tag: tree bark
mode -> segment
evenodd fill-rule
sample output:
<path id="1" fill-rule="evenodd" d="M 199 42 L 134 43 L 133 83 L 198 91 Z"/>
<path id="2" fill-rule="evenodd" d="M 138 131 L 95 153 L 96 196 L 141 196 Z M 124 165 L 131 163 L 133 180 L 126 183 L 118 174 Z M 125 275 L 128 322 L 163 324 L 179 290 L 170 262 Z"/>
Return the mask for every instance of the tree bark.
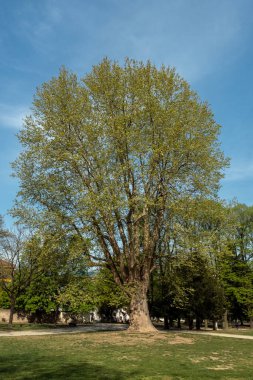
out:
<path id="1" fill-rule="evenodd" d="M 147 296 L 147 288 L 141 283 L 136 284 L 132 290 L 132 295 L 130 303 L 130 319 L 128 332 L 157 332 L 156 328 L 153 325 L 150 319 L 148 307 Z"/>
<path id="2" fill-rule="evenodd" d="M 250 317 L 250 328 L 253 329 L 253 317 Z"/>
<path id="3" fill-rule="evenodd" d="M 10 312 L 9 316 L 9 320 L 8 324 L 11 325 L 13 324 L 13 319 L 15 308 L 15 300 L 11 299 Z"/>
<path id="4" fill-rule="evenodd" d="M 188 322 L 189 326 L 189 330 L 193 330 L 193 319 L 190 317 L 189 316 Z"/>
<path id="5" fill-rule="evenodd" d="M 169 320 L 169 328 L 174 328 L 174 322 L 173 317 L 170 317 Z"/>
<path id="6" fill-rule="evenodd" d="M 196 330 L 200 330 L 201 328 L 201 324 L 202 322 L 201 318 L 197 317 L 196 318 Z"/>
<path id="7" fill-rule="evenodd" d="M 213 330 L 218 330 L 218 322 L 215 320 L 213 320 Z"/>
<path id="8" fill-rule="evenodd" d="M 166 313 L 164 316 L 164 329 L 167 330 L 169 329 L 169 323 L 168 316 Z"/>
<path id="9" fill-rule="evenodd" d="M 229 326 L 228 325 L 228 311 L 226 310 L 224 314 L 223 321 L 223 329 L 226 330 L 227 330 Z"/>

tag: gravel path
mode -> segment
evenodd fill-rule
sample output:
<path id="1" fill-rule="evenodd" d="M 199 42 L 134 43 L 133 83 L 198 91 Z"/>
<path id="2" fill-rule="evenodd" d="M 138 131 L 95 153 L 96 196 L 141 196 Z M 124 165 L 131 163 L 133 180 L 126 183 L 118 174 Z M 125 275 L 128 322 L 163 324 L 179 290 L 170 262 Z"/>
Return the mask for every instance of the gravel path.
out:
<path id="1" fill-rule="evenodd" d="M 61 334 L 70 334 L 90 332 L 109 331 L 122 331 L 127 329 L 128 325 L 124 324 L 102 323 L 97 323 L 99 324 L 85 325 L 86 326 L 68 327 L 51 329 L 39 330 L 10 331 L 0 331 L 0 337 L 7 337 L 30 336 L 56 335 Z M 191 334 L 213 336 L 240 339 L 253 340 L 253 336 L 245 335 L 234 334 L 203 331 L 191 331 L 187 330 L 175 331 L 172 330 L 168 331 L 160 330 L 160 332 L 165 333 Z"/>
<path id="2" fill-rule="evenodd" d="M 99 324 L 87 325 L 83 326 L 71 327 L 57 328 L 53 329 L 37 330 L 12 331 L 0 331 L 0 337 L 9 336 L 30 336 L 51 335 L 65 334 L 74 333 L 92 332 L 105 331 L 119 331 L 126 330 L 128 326 L 129 325 L 122 324 L 100 323 Z"/>
<path id="3" fill-rule="evenodd" d="M 182 333 L 202 335 L 214 336 L 230 338 L 246 339 L 253 340 L 253 336 L 246 335 L 234 334 L 214 332 L 202 331 L 182 331 Z"/>

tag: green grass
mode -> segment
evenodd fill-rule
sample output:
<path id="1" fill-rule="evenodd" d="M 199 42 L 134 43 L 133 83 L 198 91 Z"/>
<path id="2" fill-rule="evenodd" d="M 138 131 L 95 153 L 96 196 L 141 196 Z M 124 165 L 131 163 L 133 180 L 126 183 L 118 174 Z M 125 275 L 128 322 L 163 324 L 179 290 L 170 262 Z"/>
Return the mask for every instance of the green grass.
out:
<path id="1" fill-rule="evenodd" d="M 130 334 L 126 332 L 102 332 L 98 333 L 88 333 L 23 337 L 1 337 L 0 346 L 0 378 L 13 380 L 20 379 L 35 379 L 39 380 L 48 379 L 115 379 L 119 380 L 150 379 L 176 380 L 185 379 L 199 380 L 205 379 L 248 380 L 252 379 L 253 367 L 253 360 L 252 341 L 218 337 L 189 335 L 163 334 L 144 335 L 140 334 Z"/>
<path id="2" fill-rule="evenodd" d="M 67 327 L 69 326 L 63 325 L 46 324 L 30 323 L 13 323 L 11 326 L 6 323 L 0 323 L 0 332 L 3 331 L 23 331 L 32 330 L 51 329 Z"/>

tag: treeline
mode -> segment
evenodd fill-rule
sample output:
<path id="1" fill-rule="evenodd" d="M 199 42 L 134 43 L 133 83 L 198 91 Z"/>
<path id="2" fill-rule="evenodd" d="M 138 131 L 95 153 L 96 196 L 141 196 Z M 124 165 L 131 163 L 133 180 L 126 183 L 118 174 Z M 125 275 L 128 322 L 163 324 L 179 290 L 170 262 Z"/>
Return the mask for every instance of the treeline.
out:
<path id="1" fill-rule="evenodd" d="M 226 328 L 227 319 L 232 323 L 249 323 L 253 328 L 253 208 L 242 204 L 237 204 L 229 207 L 209 200 L 201 200 L 181 205 L 182 213 L 178 212 L 174 215 L 172 210 L 161 232 L 161 243 L 157 248 L 157 259 L 151 275 L 148 297 L 150 314 L 154 318 L 164 318 L 164 328 L 172 327 L 176 323 L 180 328 L 180 319 L 186 320 L 190 328 L 193 328 L 193 320 L 196 320 L 196 328 L 199 329 L 205 319 L 212 321 L 215 328 L 217 321 L 222 321 Z M 58 228 L 32 233 L 18 228 L 13 232 L 7 231 L 2 223 L 0 245 L 1 249 L 0 260 L 0 308 L 10 308 L 10 323 L 12 323 L 14 311 L 27 316 L 31 322 L 56 322 L 61 309 L 77 317 L 98 308 L 109 320 L 115 307 L 129 307 L 129 298 L 120 286 L 116 285 L 112 275 L 103 261 L 94 263 L 91 259 L 92 247 L 87 239 L 85 246 L 83 241 L 74 230 Z"/>

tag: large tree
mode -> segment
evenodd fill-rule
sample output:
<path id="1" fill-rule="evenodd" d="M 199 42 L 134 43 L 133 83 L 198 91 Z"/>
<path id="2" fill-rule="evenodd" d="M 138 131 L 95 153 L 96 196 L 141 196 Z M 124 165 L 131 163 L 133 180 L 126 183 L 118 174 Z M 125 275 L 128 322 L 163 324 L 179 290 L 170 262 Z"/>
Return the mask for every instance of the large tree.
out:
<path id="1" fill-rule="evenodd" d="M 222 169 L 226 163 L 217 141 L 219 129 L 207 104 L 202 102 L 189 86 L 173 69 L 162 67 L 158 69 L 152 65 L 129 60 L 122 66 L 105 58 L 101 63 L 93 67 L 92 71 L 81 80 L 63 68 L 59 75 L 40 87 L 35 96 L 31 115 L 25 119 L 24 126 L 19 136 L 24 149 L 14 166 L 16 173 L 20 180 L 20 203 L 15 212 L 27 217 L 29 213 L 38 220 L 72 226 L 86 244 L 89 237 L 89 252 L 92 259 L 106 261 L 116 281 L 130 297 L 130 329 L 148 331 L 153 329 L 149 316 L 146 296 L 150 275 L 154 268 L 160 234 L 165 218 L 169 218 L 185 200 L 201 195 L 211 197 L 216 195 Z"/>

